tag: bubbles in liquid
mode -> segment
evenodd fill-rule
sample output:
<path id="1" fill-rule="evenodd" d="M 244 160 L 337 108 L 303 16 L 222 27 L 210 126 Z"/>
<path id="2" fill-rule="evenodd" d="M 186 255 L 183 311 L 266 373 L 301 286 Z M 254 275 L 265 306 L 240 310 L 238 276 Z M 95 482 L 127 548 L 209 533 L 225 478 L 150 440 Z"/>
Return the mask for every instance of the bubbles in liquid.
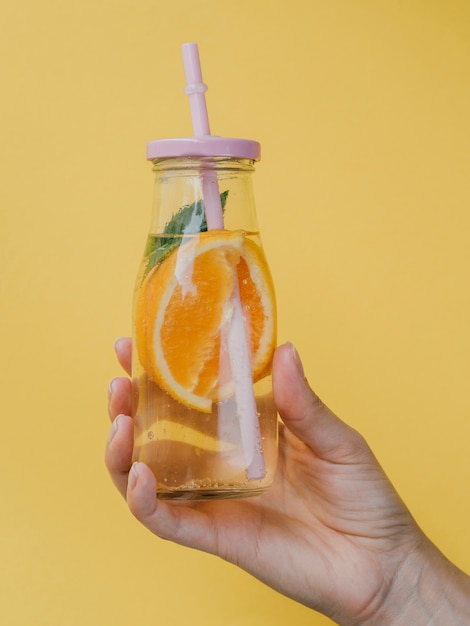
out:
<path id="1" fill-rule="evenodd" d="M 149 440 L 152 440 L 154 437 L 154 433 L 151 431 L 149 431 L 147 436 Z"/>

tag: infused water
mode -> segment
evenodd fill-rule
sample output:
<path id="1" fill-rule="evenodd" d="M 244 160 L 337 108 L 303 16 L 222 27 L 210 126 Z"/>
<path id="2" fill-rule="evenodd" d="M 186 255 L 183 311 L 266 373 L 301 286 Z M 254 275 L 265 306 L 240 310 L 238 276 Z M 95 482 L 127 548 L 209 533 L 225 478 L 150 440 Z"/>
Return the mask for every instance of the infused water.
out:
<path id="1" fill-rule="evenodd" d="M 274 291 L 271 277 L 257 232 L 223 230 L 187 235 L 150 235 L 137 280 L 134 306 L 133 411 L 135 422 L 134 458 L 149 465 L 157 479 L 157 497 L 179 499 L 225 498 L 261 493 L 271 484 L 275 470 L 277 450 L 277 416 L 271 388 L 271 368 L 276 339 L 276 316 Z M 239 342 L 245 342 L 249 352 L 249 376 L 254 415 L 245 415 L 247 403 L 241 393 L 236 361 Z M 241 306 L 243 333 L 234 329 L 237 307 Z"/>

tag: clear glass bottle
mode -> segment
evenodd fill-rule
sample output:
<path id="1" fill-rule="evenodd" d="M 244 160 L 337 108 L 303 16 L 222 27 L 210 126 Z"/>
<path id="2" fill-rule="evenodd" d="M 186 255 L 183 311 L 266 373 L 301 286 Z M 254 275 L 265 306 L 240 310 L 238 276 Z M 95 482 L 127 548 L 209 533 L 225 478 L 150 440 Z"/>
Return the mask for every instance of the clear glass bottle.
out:
<path id="1" fill-rule="evenodd" d="M 153 141 L 148 145 L 148 158 L 153 162 L 155 189 L 150 231 L 135 285 L 133 337 L 133 412 L 135 423 L 134 459 L 148 464 L 157 479 L 157 497 L 169 499 L 196 499 L 241 497 L 262 493 L 272 483 L 277 457 L 277 415 L 272 396 L 271 368 L 276 339 L 276 309 L 273 283 L 261 244 L 252 186 L 254 163 L 259 157 L 259 144 L 250 141 L 207 137 Z"/>

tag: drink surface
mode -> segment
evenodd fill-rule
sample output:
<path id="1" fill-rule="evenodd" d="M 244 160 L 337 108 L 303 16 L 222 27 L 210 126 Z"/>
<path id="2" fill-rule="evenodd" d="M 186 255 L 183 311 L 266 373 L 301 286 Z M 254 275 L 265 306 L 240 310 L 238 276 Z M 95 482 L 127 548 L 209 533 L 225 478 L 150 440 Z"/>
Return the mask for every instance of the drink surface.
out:
<path id="1" fill-rule="evenodd" d="M 134 343 L 133 372 L 135 435 L 134 458 L 148 464 L 156 476 L 158 497 L 185 499 L 231 497 L 260 493 L 272 483 L 277 449 L 277 417 L 271 390 L 271 365 L 275 342 L 275 301 L 272 281 L 260 243 L 258 234 L 241 231 L 211 231 L 188 236 L 166 235 L 150 236 L 136 285 L 134 312 Z M 233 350 L 240 341 L 246 341 L 249 349 L 255 414 L 258 452 L 264 464 L 263 471 L 253 478 L 248 470 L 253 452 L 246 445 L 246 419 L 242 416 L 234 368 Z M 243 336 L 234 336 L 234 321 L 237 298 L 243 315 Z"/>

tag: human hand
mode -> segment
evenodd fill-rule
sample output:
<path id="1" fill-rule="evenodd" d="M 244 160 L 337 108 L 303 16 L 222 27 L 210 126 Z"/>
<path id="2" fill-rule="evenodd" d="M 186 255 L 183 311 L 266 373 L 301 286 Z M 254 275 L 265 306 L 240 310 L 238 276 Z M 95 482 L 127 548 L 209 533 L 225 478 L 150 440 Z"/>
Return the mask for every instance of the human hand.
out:
<path id="1" fill-rule="evenodd" d="M 149 468 L 140 462 L 132 465 L 133 425 L 129 416 L 131 384 L 127 377 L 112 380 L 109 401 L 109 414 L 114 421 L 106 451 L 106 463 L 114 483 L 126 499 L 134 516 L 159 537 L 214 554 L 241 567 L 278 591 L 332 618 L 340 624 L 450 624 L 465 623 L 453 621 L 430 622 L 425 617 L 431 610 L 433 589 L 442 594 L 442 581 L 459 583 L 451 587 L 453 604 L 465 601 L 470 591 L 467 578 L 447 561 L 422 533 L 382 470 L 362 436 L 339 419 L 325 406 L 309 387 L 296 352 L 289 343 L 276 350 L 273 366 L 273 387 L 276 404 L 283 423 L 280 430 L 279 461 L 273 486 L 264 494 L 253 498 L 212 502 L 169 502 L 157 500 L 155 479 Z M 131 341 L 121 340 L 116 343 L 117 356 L 124 369 L 130 374 Z M 425 590 L 421 582 L 428 581 Z"/>

